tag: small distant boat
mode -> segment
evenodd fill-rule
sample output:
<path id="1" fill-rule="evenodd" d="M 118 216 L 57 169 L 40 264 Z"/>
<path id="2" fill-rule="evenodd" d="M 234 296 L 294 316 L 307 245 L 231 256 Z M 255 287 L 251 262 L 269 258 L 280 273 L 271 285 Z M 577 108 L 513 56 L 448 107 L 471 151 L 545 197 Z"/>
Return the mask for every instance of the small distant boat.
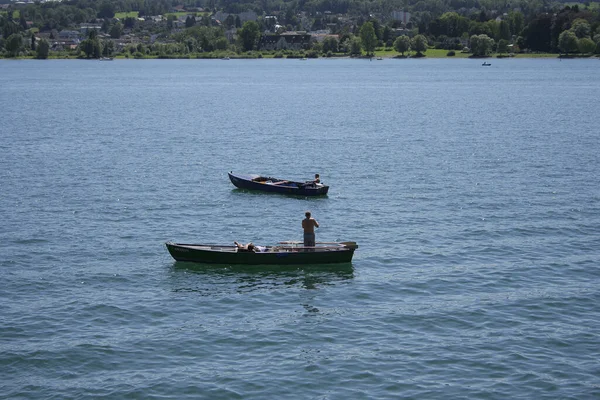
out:
<path id="1" fill-rule="evenodd" d="M 483 62 L 482 66 L 491 66 L 491 63 Z"/>
<path id="2" fill-rule="evenodd" d="M 230 60 L 230 57 L 223 57 L 222 60 Z"/>
<path id="3" fill-rule="evenodd" d="M 381 57 L 377 57 L 377 60 L 383 60 L 383 58 Z"/>
<path id="4" fill-rule="evenodd" d="M 274 193 L 307 196 L 312 196 L 327 195 L 329 186 L 311 181 L 303 182 L 298 182 L 253 174 L 235 174 L 229 171 L 228 175 L 232 184 L 239 188 L 243 189 L 256 190 Z"/>
<path id="5" fill-rule="evenodd" d="M 303 57 L 298 60 L 302 61 L 306 61 L 308 59 L 305 57 Z"/>
<path id="6" fill-rule="evenodd" d="M 113 57 L 101 57 L 100 56 L 99 61 L 112 61 L 113 59 Z"/>
<path id="7" fill-rule="evenodd" d="M 275 265 L 321 264 L 342 263 L 347 263 L 351 262 L 354 252 L 359 246 L 354 242 L 322 242 L 313 247 L 303 247 L 300 242 L 281 242 L 277 246 L 255 247 L 259 250 L 250 251 L 241 249 L 234 245 L 198 244 L 181 244 L 167 241 L 166 246 L 170 254 L 176 261 L 212 264 L 218 264 Z"/>

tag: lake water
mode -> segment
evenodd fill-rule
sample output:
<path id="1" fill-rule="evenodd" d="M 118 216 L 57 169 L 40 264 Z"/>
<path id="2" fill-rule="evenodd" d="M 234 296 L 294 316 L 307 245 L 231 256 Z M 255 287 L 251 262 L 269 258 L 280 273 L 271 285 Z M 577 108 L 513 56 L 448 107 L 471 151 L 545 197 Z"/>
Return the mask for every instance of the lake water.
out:
<path id="1" fill-rule="evenodd" d="M 0 399 L 116 399 L 460 399 L 600 398 L 600 127 L 600 62 L 596 60 L 493 60 L 485 69 L 478 60 L 230 60 L 0 61 Z M 307 209 L 318 220 L 317 241 L 353 240 L 360 244 L 351 265 L 259 268 L 175 263 L 165 249 L 164 241 L 268 244 L 302 238 L 301 221 Z M 235 190 L 226 176 L 231 171 L 305 180 L 317 173 L 330 188 L 328 197 L 307 199 Z"/>

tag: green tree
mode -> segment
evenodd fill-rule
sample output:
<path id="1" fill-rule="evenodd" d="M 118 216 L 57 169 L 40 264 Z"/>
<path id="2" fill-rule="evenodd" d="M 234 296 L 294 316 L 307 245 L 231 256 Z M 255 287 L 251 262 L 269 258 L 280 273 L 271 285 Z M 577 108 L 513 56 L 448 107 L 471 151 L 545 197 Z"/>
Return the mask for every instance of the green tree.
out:
<path id="1" fill-rule="evenodd" d="M 377 38 L 374 27 L 372 22 L 367 22 L 362 25 L 360 32 L 360 38 L 363 49 L 365 50 L 368 56 L 373 54 L 377 43 Z"/>
<path id="2" fill-rule="evenodd" d="M 219 28 L 208 27 L 199 25 L 195 25 L 194 27 L 186 29 L 182 34 L 175 35 L 174 38 L 180 43 L 185 43 L 187 37 L 191 37 L 195 39 L 197 43 L 196 48 L 197 51 L 210 52 L 218 48 L 216 43 L 221 39 L 225 39 L 226 42 L 221 42 L 219 46 L 223 47 L 224 43 L 226 48 L 228 47 L 228 43 L 221 29 Z"/>
<path id="3" fill-rule="evenodd" d="M 382 28 L 380 23 L 377 19 L 373 18 L 371 18 L 369 22 L 372 24 L 377 41 L 380 41 L 382 38 Z"/>
<path id="4" fill-rule="evenodd" d="M 469 35 L 479 35 L 484 34 L 490 37 L 493 36 L 493 31 L 489 28 L 491 28 L 489 24 L 485 23 L 481 23 L 476 21 L 471 21 L 469 29 Z"/>
<path id="5" fill-rule="evenodd" d="M 126 17 L 124 20 L 124 28 L 132 29 L 135 28 L 136 23 L 136 19 L 131 17 Z"/>
<path id="6" fill-rule="evenodd" d="M 6 38 L 7 38 L 13 34 L 19 33 L 20 31 L 20 26 L 12 21 L 8 20 L 10 21 L 6 22 L 2 28 L 2 35 Z"/>
<path id="7" fill-rule="evenodd" d="M 196 51 L 197 49 L 197 42 L 195 38 L 191 37 L 187 37 L 184 42 L 187 52 L 192 53 Z"/>
<path id="8" fill-rule="evenodd" d="M 116 22 L 110 29 L 110 37 L 114 39 L 118 39 L 121 37 L 124 27 L 122 26 L 124 25 L 119 22 Z"/>
<path id="9" fill-rule="evenodd" d="M 478 17 L 478 21 L 480 22 L 484 22 L 489 20 L 488 16 L 487 15 L 485 10 L 481 10 Z"/>
<path id="10" fill-rule="evenodd" d="M 16 57 L 20 52 L 23 46 L 23 39 L 21 35 L 17 33 L 10 35 L 7 39 L 5 45 L 5 47 L 8 53 L 9 57 Z"/>
<path id="11" fill-rule="evenodd" d="M 592 39 L 588 38 L 582 38 L 578 40 L 578 47 L 579 51 L 583 54 L 593 53 L 595 51 L 596 45 L 596 44 Z"/>
<path id="12" fill-rule="evenodd" d="M 196 24 L 196 20 L 194 16 L 187 15 L 185 23 L 186 28 L 188 28 L 192 27 Z"/>
<path id="13" fill-rule="evenodd" d="M 523 14 L 520 12 L 516 11 L 512 11 L 509 13 L 508 20 L 509 18 L 510 31 L 515 35 L 520 35 L 524 27 L 524 23 L 525 19 Z"/>
<path id="14" fill-rule="evenodd" d="M 559 36 L 563 31 L 571 28 L 573 22 L 577 17 L 578 11 L 575 11 L 575 7 L 566 6 L 558 12 L 551 14 L 552 22 L 551 29 L 550 27 L 551 43 L 553 49 L 559 49 Z"/>
<path id="15" fill-rule="evenodd" d="M 349 51 L 350 49 L 350 54 L 354 56 L 361 55 L 362 53 L 362 46 L 360 38 L 356 37 L 352 37 L 349 44 L 350 46 Z"/>
<path id="16" fill-rule="evenodd" d="M 219 37 L 215 42 L 215 49 L 220 50 L 227 50 L 229 46 L 229 42 L 226 37 Z"/>
<path id="17" fill-rule="evenodd" d="M 383 43 L 388 47 L 391 42 L 391 35 L 392 31 L 390 27 L 386 25 L 383 29 L 382 34 L 382 39 Z"/>
<path id="18" fill-rule="evenodd" d="M 315 56 L 310 58 L 318 58 L 318 54 L 323 52 L 323 47 L 322 43 L 318 42 L 319 41 L 315 41 L 311 44 L 311 48 L 312 52 L 308 54 L 312 54 Z"/>
<path id="19" fill-rule="evenodd" d="M 415 51 L 417 52 L 417 56 L 421 56 L 427 49 L 427 39 L 424 35 L 420 34 L 414 37 L 411 41 L 411 48 Z"/>
<path id="20" fill-rule="evenodd" d="M 403 35 L 398 37 L 397 37 L 395 41 L 394 42 L 394 49 L 398 52 L 402 54 L 403 57 L 405 52 L 409 51 L 410 47 L 410 39 L 407 35 Z"/>
<path id="21" fill-rule="evenodd" d="M 229 29 L 235 26 L 235 17 L 231 14 L 229 14 L 226 18 L 224 22 L 227 29 Z"/>
<path id="22" fill-rule="evenodd" d="M 114 18 L 115 12 L 115 5 L 109 1 L 107 0 L 103 1 L 98 9 L 98 13 L 97 14 L 98 18 Z"/>
<path id="23" fill-rule="evenodd" d="M 509 23 L 504 20 L 500 22 L 499 27 L 499 33 L 498 40 L 502 39 L 507 40 L 507 41 L 511 39 L 511 33 Z"/>
<path id="24" fill-rule="evenodd" d="M 562 32 L 559 36 L 558 46 L 560 50 L 564 52 L 568 55 L 569 52 L 574 52 L 578 50 L 578 40 L 576 34 L 569 30 L 567 30 Z"/>
<path id="25" fill-rule="evenodd" d="M 83 51 L 87 58 L 100 58 L 101 54 L 101 47 L 98 39 L 86 39 L 81 42 L 79 46 L 80 50 Z"/>
<path id="26" fill-rule="evenodd" d="M 490 20 L 485 22 L 484 21 L 485 30 L 487 35 L 492 38 L 496 40 L 500 40 L 500 23 L 494 20 Z"/>
<path id="27" fill-rule="evenodd" d="M 571 30 L 577 37 L 578 38 L 582 38 L 589 37 L 591 33 L 591 29 L 590 25 L 587 20 L 581 19 L 577 19 L 575 20 L 574 20 L 571 26 Z"/>
<path id="28" fill-rule="evenodd" d="M 470 41 L 470 47 L 472 52 L 474 56 L 486 56 L 490 55 L 493 49 L 494 43 L 493 39 L 486 35 L 482 34 L 483 35 L 475 35 L 471 36 Z"/>
<path id="29" fill-rule="evenodd" d="M 107 40 L 102 42 L 102 55 L 106 57 L 111 57 L 114 52 L 115 48 L 114 41 L 110 40 Z"/>
<path id="30" fill-rule="evenodd" d="M 500 39 L 498 43 L 497 53 L 504 54 L 508 52 L 508 46 L 509 42 L 508 41 L 504 39 Z"/>
<path id="31" fill-rule="evenodd" d="M 534 18 L 523 31 L 522 34 L 524 41 L 525 47 L 533 51 L 537 51 L 548 52 L 552 50 L 552 38 L 551 29 L 553 25 L 553 17 L 549 14 L 541 14 Z"/>
<path id="32" fill-rule="evenodd" d="M 49 55 L 49 46 L 50 48 L 48 41 L 44 39 L 41 39 L 39 43 L 36 50 L 36 58 L 39 59 L 47 59 Z"/>
<path id="33" fill-rule="evenodd" d="M 259 26 L 256 22 L 252 21 L 248 21 L 243 24 L 242 28 L 238 31 L 238 35 L 243 52 L 244 51 L 251 51 L 255 49 L 257 45 L 260 38 L 260 30 Z"/>
<path id="34" fill-rule="evenodd" d="M 27 22 L 25 18 L 25 17 L 24 13 L 21 13 L 19 19 L 19 24 L 22 30 L 24 31 L 28 29 Z"/>
<path id="35" fill-rule="evenodd" d="M 333 53 L 337 53 L 338 51 L 338 40 L 334 37 L 329 36 L 331 37 L 327 37 L 323 40 L 323 44 L 322 49 L 324 53 L 326 53 L 331 51 Z"/>
<path id="36" fill-rule="evenodd" d="M 439 25 L 439 33 L 436 35 L 445 35 L 449 37 L 460 37 L 463 33 L 468 31 L 470 22 L 467 18 L 461 16 L 455 12 L 446 12 L 437 20 Z M 435 32 L 431 32 L 435 34 Z"/>

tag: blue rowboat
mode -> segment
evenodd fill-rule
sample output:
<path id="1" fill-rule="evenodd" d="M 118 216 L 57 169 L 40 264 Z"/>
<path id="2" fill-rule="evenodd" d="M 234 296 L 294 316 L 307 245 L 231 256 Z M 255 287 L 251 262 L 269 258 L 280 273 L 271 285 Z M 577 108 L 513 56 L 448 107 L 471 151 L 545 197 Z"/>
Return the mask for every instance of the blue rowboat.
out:
<path id="1" fill-rule="evenodd" d="M 315 183 L 311 181 L 305 182 L 298 182 L 252 174 L 235 174 L 229 171 L 228 175 L 233 185 L 241 189 L 255 190 L 267 192 L 293 195 L 308 196 L 314 196 L 327 195 L 330 186 Z"/>

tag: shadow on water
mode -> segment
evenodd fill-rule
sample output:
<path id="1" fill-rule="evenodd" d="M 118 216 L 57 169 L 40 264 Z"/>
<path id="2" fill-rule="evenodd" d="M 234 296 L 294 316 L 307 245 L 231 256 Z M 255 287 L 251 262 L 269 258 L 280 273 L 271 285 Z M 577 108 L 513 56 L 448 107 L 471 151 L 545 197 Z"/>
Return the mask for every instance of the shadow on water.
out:
<path id="1" fill-rule="evenodd" d="M 329 195 L 307 196 L 305 195 L 289 194 L 273 192 L 268 192 L 259 190 L 243 189 L 239 188 L 235 188 L 230 191 L 235 195 L 248 195 L 265 196 L 269 196 L 300 199 L 312 200 L 316 200 L 327 199 Z"/>
<path id="2" fill-rule="evenodd" d="M 300 287 L 306 289 L 316 289 L 320 287 L 339 284 L 354 279 L 354 270 L 351 263 L 299 265 L 280 266 L 274 265 L 221 265 L 203 264 L 188 262 L 173 262 L 172 268 L 178 288 L 173 290 L 177 292 L 185 291 L 205 293 L 214 293 L 214 290 L 221 290 L 228 287 L 227 291 L 232 290 L 245 293 L 257 290 L 272 289 L 278 289 L 288 287 Z"/>

